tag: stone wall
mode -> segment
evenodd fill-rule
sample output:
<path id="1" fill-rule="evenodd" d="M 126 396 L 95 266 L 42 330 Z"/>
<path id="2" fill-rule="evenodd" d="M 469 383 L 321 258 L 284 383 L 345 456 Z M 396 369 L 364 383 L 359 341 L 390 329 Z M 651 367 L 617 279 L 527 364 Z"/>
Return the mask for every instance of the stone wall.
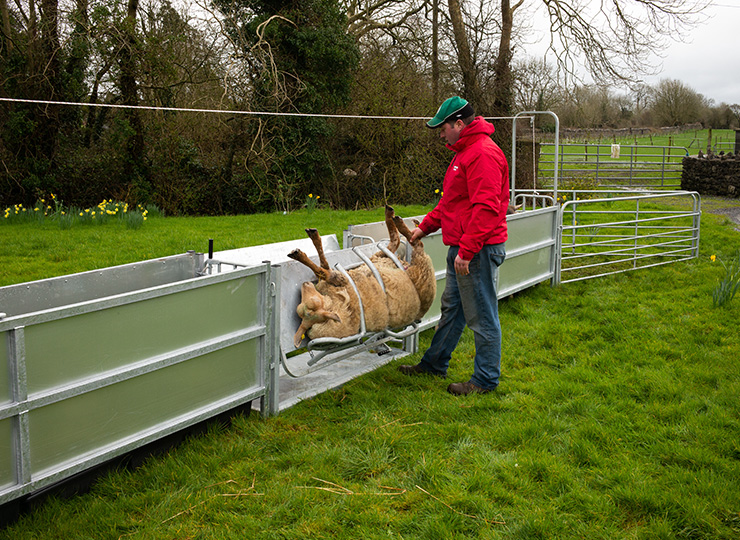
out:
<path id="1" fill-rule="evenodd" d="M 729 197 L 740 197 L 740 157 L 731 154 L 717 156 L 713 155 L 683 158 L 683 166 L 681 188 L 690 191 L 696 191 L 704 195 L 715 195 Z"/>

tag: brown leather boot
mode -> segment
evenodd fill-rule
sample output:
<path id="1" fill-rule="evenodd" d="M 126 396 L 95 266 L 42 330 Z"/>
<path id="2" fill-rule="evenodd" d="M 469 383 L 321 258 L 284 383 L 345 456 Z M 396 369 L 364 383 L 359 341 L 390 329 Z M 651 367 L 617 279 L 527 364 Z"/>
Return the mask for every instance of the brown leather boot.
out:
<path id="1" fill-rule="evenodd" d="M 454 395 L 467 395 L 476 393 L 479 394 L 484 394 L 489 393 L 492 389 L 485 389 L 480 387 L 469 381 L 465 382 L 459 383 L 453 383 L 448 386 L 447 391 Z"/>

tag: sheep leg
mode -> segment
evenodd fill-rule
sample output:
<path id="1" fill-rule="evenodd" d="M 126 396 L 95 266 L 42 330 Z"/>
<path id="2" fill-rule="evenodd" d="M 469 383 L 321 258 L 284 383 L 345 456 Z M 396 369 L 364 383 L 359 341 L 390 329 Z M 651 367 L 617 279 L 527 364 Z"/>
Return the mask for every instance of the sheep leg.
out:
<path id="1" fill-rule="evenodd" d="M 391 206 L 387 205 L 385 207 L 385 221 L 389 234 L 390 242 L 388 246 L 389 251 L 395 253 L 400 245 L 400 241 L 399 232 L 394 221 L 395 214 L 394 210 Z"/>
<path id="2" fill-rule="evenodd" d="M 313 228 L 305 229 L 308 236 L 311 240 L 318 254 L 321 268 L 328 270 L 330 270 L 329 265 L 324 253 L 322 241 L 317 229 Z"/>
<path id="3" fill-rule="evenodd" d="M 410 243 L 412 235 L 410 230 L 401 217 L 395 215 L 394 220 L 395 226 L 400 234 L 404 236 Z"/>
<path id="4" fill-rule="evenodd" d="M 318 266 L 303 252 L 299 249 L 296 249 L 287 255 L 288 257 L 303 264 L 313 271 L 316 277 L 320 280 L 328 280 L 331 276 L 330 270 Z"/>

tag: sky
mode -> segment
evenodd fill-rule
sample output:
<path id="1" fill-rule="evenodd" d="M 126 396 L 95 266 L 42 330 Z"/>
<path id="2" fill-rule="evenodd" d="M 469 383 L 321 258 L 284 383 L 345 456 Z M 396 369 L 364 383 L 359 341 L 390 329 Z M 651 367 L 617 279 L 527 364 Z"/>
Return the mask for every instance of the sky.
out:
<path id="1" fill-rule="evenodd" d="M 664 52 L 663 69 L 659 75 L 645 79 L 647 83 L 653 85 L 665 78 L 678 80 L 702 95 L 706 98 L 714 100 L 717 105 L 723 102 L 727 104 L 740 103 L 740 0 L 717 0 L 714 6 L 704 12 L 710 17 L 706 22 L 693 28 L 688 34 L 686 39 L 687 43 L 672 43 Z"/>
<path id="2" fill-rule="evenodd" d="M 685 31 L 682 40 L 668 41 L 667 46 L 651 63 L 662 67 L 656 75 L 644 76 L 644 82 L 654 87 L 662 79 L 671 79 L 678 80 L 717 105 L 723 102 L 729 104 L 740 103 L 740 0 L 714 0 L 713 4 L 703 12 L 704 21 Z M 540 47 L 544 48 L 546 39 L 530 45 L 530 51 L 535 51 Z M 533 27 L 540 30 L 548 27 L 536 20 Z"/>

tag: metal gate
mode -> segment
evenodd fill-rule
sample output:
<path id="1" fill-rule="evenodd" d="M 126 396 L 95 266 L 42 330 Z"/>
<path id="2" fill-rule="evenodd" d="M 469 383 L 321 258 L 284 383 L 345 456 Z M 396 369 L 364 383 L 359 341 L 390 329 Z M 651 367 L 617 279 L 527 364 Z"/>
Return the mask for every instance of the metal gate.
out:
<path id="1" fill-rule="evenodd" d="M 700 229 L 700 198 L 697 192 L 679 191 L 636 195 L 615 194 L 608 192 L 580 192 L 581 196 L 589 198 L 572 197 L 561 204 L 558 213 L 559 228 L 558 241 L 558 261 L 554 284 L 578 281 L 612 274 L 657 266 L 698 257 Z"/>
<path id="2" fill-rule="evenodd" d="M 543 187 L 552 185 L 555 170 L 562 185 L 576 185 L 596 187 L 603 189 L 625 187 L 681 189 L 682 159 L 690 154 L 685 147 L 675 146 L 630 145 L 610 144 L 542 143 L 540 147 L 538 178 L 538 184 Z"/>

